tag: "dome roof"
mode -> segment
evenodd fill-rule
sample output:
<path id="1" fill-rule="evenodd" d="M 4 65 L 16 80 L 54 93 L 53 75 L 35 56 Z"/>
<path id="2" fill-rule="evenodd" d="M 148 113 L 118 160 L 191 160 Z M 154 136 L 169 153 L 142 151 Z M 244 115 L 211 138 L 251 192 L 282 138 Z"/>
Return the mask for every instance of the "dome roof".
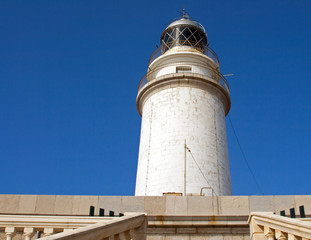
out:
<path id="1" fill-rule="evenodd" d="M 184 15 L 184 16 L 177 20 L 172 22 L 172 23 L 169 24 L 165 30 L 170 29 L 170 28 L 182 25 L 188 25 L 193 26 L 199 28 L 205 33 L 206 33 L 206 32 L 203 26 L 198 22 L 194 20 L 190 19 L 188 15 Z"/>
<path id="2" fill-rule="evenodd" d="M 203 26 L 198 22 L 194 20 L 190 19 L 188 15 L 184 13 L 181 18 L 170 23 L 167 27 L 162 34 L 160 39 L 163 53 L 173 48 L 178 47 L 189 47 L 194 48 L 202 52 L 206 48 L 207 44 L 207 35 L 205 30 Z"/>

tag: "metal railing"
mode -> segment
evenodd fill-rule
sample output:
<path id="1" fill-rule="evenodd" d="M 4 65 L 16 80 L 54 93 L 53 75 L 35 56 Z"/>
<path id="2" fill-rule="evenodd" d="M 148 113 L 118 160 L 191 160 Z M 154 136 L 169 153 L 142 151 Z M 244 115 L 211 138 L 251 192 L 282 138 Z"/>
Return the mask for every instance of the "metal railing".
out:
<path id="1" fill-rule="evenodd" d="M 219 83 L 225 88 L 228 93 L 230 93 L 229 86 L 228 82 L 227 81 L 224 76 L 220 73 L 219 76 L 220 74 L 220 78 Z"/>
<path id="2" fill-rule="evenodd" d="M 147 77 L 149 74 L 150 73 L 148 73 L 144 75 L 142 79 L 141 79 L 138 87 L 138 91 L 140 91 L 141 88 L 145 86 L 148 82 Z"/>
<path id="3" fill-rule="evenodd" d="M 165 67 L 176 67 L 179 65 L 175 63 L 175 64 L 159 66 L 156 69 L 150 70 L 143 76 L 139 83 L 138 90 L 138 92 L 150 81 L 154 80 L 149 78 L 153 77 L 151 75 L 164 68 Z M 230 94 L 229 85 L 226 79 L 221 73 L 216 71 L 212 68 L 204 65 L 201 65 L 204 67 L 211 70 L 211 74 L 212 73 L 216 75 L 214 80 L 218 81 L 219 84 Z M 172 73 L 166 73 L 168 74 L 163 74 L 165 75 L 170 74 Z M 184 65 L 182 62 L 180 65 Z M 176 73 L 176 72 L 177 71 L 173 72 Z"/>
<path id="4" fill-rule="evenodd" d="M 203 47 L 203 50 L 202 48 L 198 46 L 198 47 L 186 45 L 182 43 L 178 44 L 180 45 L 176 45 L 175 43 L 174 47 L 177 46 L 186 46 L 194 48 L 197 50 L 210 58 L 219 66 L 219 59 L 217 55 L 210 47 L 206 46 Z M 156 49 L 151 55 L 149 59 L 149 65 L 156 59 L 162 55 L 163 55 L 165 51 L 163 46 L 162 45 Z"/>

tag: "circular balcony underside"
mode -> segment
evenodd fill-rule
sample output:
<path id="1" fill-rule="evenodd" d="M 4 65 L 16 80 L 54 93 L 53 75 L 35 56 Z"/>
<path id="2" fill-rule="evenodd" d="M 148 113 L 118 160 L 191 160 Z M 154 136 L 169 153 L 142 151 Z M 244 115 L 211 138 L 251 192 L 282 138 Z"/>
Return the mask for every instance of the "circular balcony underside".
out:
<path id="1" fill-rule="evenodd" d="M 144 103 L 149 97 L 151 95 L 157 92 L 161 91 L 165 89 L 177 87 L 190 87 L 199 88 L 205 90 L 211 88 L 217 89 L 217 93 L 222 100 L 224 104 L 225 108 L 225 112 L 226 116 L 229 112 L 231 107 L 231 101 L 229 93 L 227 89 L 217 81 L 213 79 L 203 75 L 195 73 L 174 73 L 170 74 L 164 75 L 153 80 L 147 83 L 141 88 L 139 89 L 138 94 L 136 100 L 136 104 L 139 114 L 142 115 L 142 110 Z"/>

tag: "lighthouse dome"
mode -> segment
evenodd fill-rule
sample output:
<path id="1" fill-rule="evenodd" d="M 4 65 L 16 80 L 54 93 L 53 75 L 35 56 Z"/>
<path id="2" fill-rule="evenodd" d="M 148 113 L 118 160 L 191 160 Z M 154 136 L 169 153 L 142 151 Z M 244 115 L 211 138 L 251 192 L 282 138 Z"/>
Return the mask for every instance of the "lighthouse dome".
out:
<path id="1" fill-rule="evenodd" d="M 189 16 L 184 14 L 184 16 L 177 20 L 170 23 L 161 35 L 161 39 L 162 51 L 165 52 L 170 49 L 174 47 L 179 47 L 183 46 L 190 47 L 203 51 L 207 44 L 207 37 L 206 32 L 203 26 L 198 22 L 189 18 Z"/>

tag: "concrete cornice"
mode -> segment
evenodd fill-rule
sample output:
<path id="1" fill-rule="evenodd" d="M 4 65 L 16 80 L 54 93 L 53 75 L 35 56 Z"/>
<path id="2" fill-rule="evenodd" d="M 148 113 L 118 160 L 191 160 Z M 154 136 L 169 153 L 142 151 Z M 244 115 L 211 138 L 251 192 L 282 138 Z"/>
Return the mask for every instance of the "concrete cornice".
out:
<path id="1" fill-rule="evenodd" d="M 212 88 L 217 89 L 223 101 L 225 109 L 225 114 L 228 115 L 231 105 L 231 101 L 230 96 L 226 89 L 219 83 L 215 80 L 206 76 L 200 74 L 194 73 L 175 73 L 173 74 L 169 74 L 156 78 L 149 82 L 143 87 L 139 91 L 136 99 L 136 103 L 137 109 L 140 115 L 142 115 L 142 107 L 144 103 L 150 96 L 150 95 L 162 90 L 175 87 L 191 87 L 198 88 L 206 90 Z"/>
<path id="2" fill-rule="evenodd" d="M 155 216 L 149 216 L 147 217 L 148 221 L 148 226 L 155 226 L 159 225 L 164 226 L 190 226 L 194 225 L 199 226 L 230 226 L 228 225 L 241 226 L 248 227 L 248 221 L 247 223 L 248 216 L 238 216 L 240 215 L 232 216 L 222 216 L 218 215 L 206 216 L 171 216 L 164 216 L 159 215 Z"/>
<path id="3" fill-rule="evenodd" d="M 249 235 L 249 226 L 247 222 L 247 216 L 147 216 L 148 222 L 148 227 L 147 231 L 148 235 L 157 234 L 169 235 L 173 235 L 177 233 L 182 234 L 191 234 L 199 236 L 206 235 L 228 234 L 245 235 Z"/>
<path id="4" fill-rule="evenodd" d="M 194 49 L 190 49 L 188 48 L 184 49 L 180 48 L 179 50 L 175 49 L 174 51 L 170 50 L 171 51 L 167 52 L 156 59 L 150 64 L 149 68 L 152 69 L 156 68 L 160 65 L 162 65 L 165 63 L 172 63 L 176 62 L 177 59 L 183 59 L 183 61 L 187 60 L 188 62 L 191 58 L 191 63 L 201 63 L 203 62 L 208 65 L 215 69 L 219 69 L 219 66 L 209 57 Z"/>

